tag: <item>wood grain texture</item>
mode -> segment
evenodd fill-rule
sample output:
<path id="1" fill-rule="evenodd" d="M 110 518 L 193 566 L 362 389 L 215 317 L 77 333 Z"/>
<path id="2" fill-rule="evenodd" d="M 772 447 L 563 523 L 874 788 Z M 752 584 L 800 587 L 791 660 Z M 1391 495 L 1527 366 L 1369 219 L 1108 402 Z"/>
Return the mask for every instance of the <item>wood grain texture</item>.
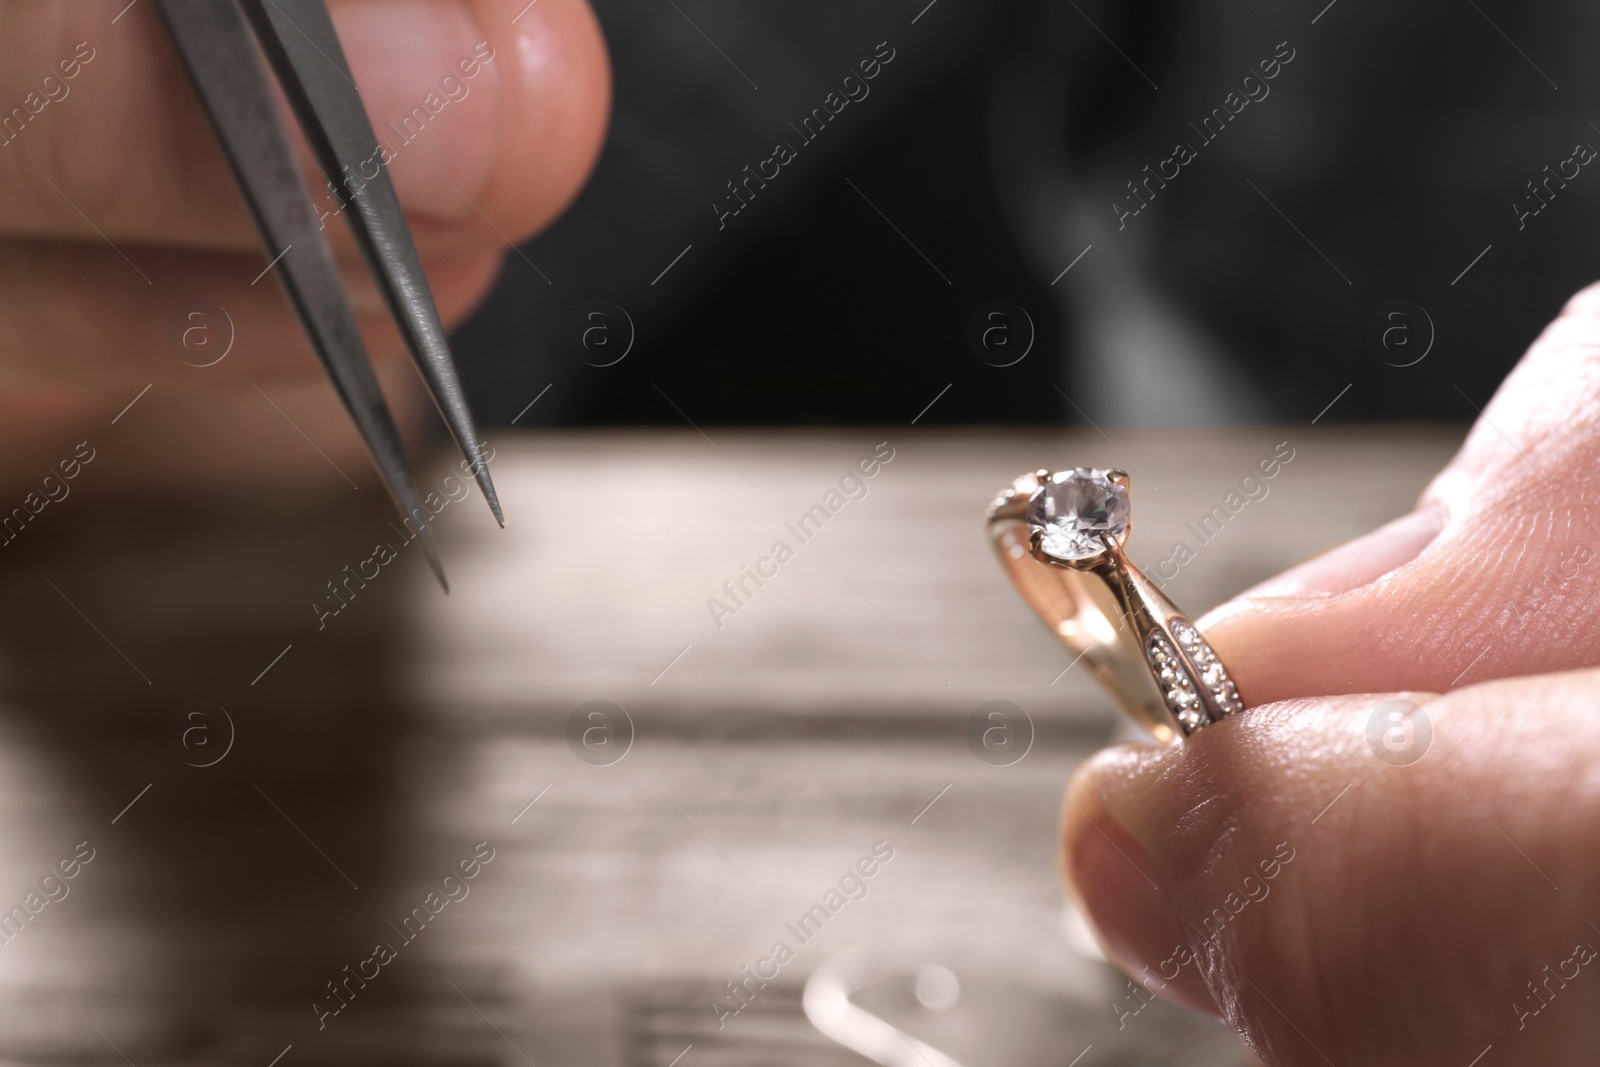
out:
<path id="1" fill-rule="evenodd" d="M 1063 1064 L 1094 1042 L 1090 1063 L 1243 1063 L 1228 1034 L 1151 1007 L 1119 1031 L 1109 1006 L 1121 983 L 1072 936 L 1055 871 L 1056 811 L 1071 767 L 1115 728 L 1107 702 L 1075 671 L 1051 685 L 1068 660 L 1005 584 L 981 532 L 981 510 L 1000 485 L 1030 466 L 1123 465 L 1135 474 L 1134 556 L 1147 564 L 1281 440 L 1296 456 L 1168 586 L 1176 602 L 1197 613 L 1255 580 L 1401 513 L 1452 448 L 1458 432 L 1296 430 L 1168 435 L 933 432 L 546 434 L 496 438 L 493 470 L 512 525 L 500 533 L 476 500 L 450 504 L 440 517 L 441 545 L 459 594 L 443 599 L 410 546 L 319 627 L 313 602 L 393 531 L 378 491 L 270 500 L 165 499 L 139 507 L 76 496 L 0 560 L 0 908 L 21 901 L 45 871 L 87 839 L 97 857 L 0 952 L 0 1057 L 78 1063 L 254 1063 L 348 1062 L 648 1065 L 725 1063 L 826 1064 L 861 1062 L 816 1037 L 797 1012 L 800 984 L 814 967 L 851 948 L 892 972 L 862 987 L 888 1018 L 974 1064 Z M 708 1005 L 879 840 L 896 850 L 874 877 L 723 1030 Z M 895 457 L 718 630 L 704 604 L 884 439 Z M 1014 700 L 1035 718 L 1035 748 L 1011 768 L 980 763 L 963 739 L 966 716 L 989 699 Z M 611 700 L 633 720 L 633 747 L 610 767 L 581 762 L 567 743 L 568 718 L 588 700 Z M 215 767 L 187 766 L 173 726 L 193 700 L 226 707 L 237 734 Z M 395 929 L 480 840 L 495 848 L 494 860 L 410 942 Z M 397 956 L 318 1029 L 313 1003 L 387 938 Z M 960 1006 L 941 1016 L 916 1005 L 909 978 L 926 962 L 949 965 L 964 983 Z"/>

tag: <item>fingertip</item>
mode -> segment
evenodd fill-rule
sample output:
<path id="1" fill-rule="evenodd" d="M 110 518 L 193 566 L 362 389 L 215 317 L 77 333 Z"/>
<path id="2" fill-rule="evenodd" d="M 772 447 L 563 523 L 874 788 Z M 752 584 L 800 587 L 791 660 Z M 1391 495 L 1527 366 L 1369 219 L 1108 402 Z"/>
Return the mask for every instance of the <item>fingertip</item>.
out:
<path id="1" fill-rule="evenodd" d="M 388 171 L 409 215 L 457 223 L 472 216 L 471 200 L 480 198 L 501 153 L 507 107 L 506 79 L 471 5 L 460 0 L 347 0 L 332 9 L 340 41 L 356 79 L 378 143 L 378 160 Z M 320 203 L 325 197 L 317 183 L 314 196 Z"/>
<path id="2" fill-rule="evenodd" d="M 1198 927 L 1282 839 L 1285 822 L 1308 821 L 1350 780 L 1343 771 L 1358 760 L 1359 714 L 1370 707 L 1369 698 L 1339 698 L 1332 701 L 1294 701 L 1248 710 L 1202 729 L 1183 742 L 1165 747 L 1126 745 L 1105 750 L 1084 763 L 1075 774 L 1062 819 L 1063 863 L 1071 892 L 1089 918 L 1108 955 L 1134 977 L 1167 983 L 1160 996 L 1204 1011 L 1221 1013 L 1206 980 L 1218 965 L 1220 938 Z"/>
<path id="3" fill-rule="evenodd" d="M 332 10 L 379 143 L 380 160 L 388 169 L 421 243 L 433 248 L 464 235 L 500 251 L 544 227 L 571 202 L 591 172 L 603 141 L 610 105 L 610 68 L 598 23 L 585 0 L 346 0 Z"/>
<path id="4" fill-rule="evenodd" d="M 1108 959 L 1152 995 L 1212 1014 L 1219 1013 L 1202 977 L 1201 958 L 1167 898 L 1158 869 L 1138 839 L 1112 815 L 1106 804 L 1106 785 L 1127 786 L 1129 778 L 1136 778 L 1159 753 L 1149 747 L 1119 746 L 1092 757 L 1075 774 L 1063 808 L 1062 859 L 1063 877 L 1069 892 L 1082 911 Z"/>
<path id="5" fill-rule="evenodd" d="M 483 190 L 482 211 L 514 242 L 544 228 L 575 199 L 597 162 L 605 137 L 611 109 L 611 70 L 604 38 L 596 16 L 586 0 L 476 0 L 473 6 L 477 21 L 496 54 L 505 102 L 498 156 Z"/>
<path id="6" fill-rule="evenodd" d="M 1413 605 L 1401 594 L 1417 573 L 1433 573 L 1440 553 L 1449 554 L 1453 541 L 1445 533 L 1452 510 L 1437 498 L 1431 498 L 1418 509 L 1256 585 L 1204 615 L 1197 624 L 1230 670 L 1243 698 L 1252 706 L 1298 697 L 1393 689 L 1407 684 L 1407 674 L 1415 672 L 1418 657 L 1394 652 L 1394 633 L 1414 634 Z"/>

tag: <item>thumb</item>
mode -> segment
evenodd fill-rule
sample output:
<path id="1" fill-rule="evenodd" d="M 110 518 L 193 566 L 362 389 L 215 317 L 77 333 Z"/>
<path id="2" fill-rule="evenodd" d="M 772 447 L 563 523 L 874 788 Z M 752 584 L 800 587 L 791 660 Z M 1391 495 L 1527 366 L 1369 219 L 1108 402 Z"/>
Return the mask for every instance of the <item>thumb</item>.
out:
<path id="1" fill-rule="evenodd" d="M 1468 1065 L 1493 1045 L 1491 1063 L 1576 1063 L 1600 1049 L 1600 897 L 1600 857 L 1591 846 L 1600 824 L 1600 779 L 1589 754 L 1600 740 L 1600 722 L 1590 712 L 1600 670 L 1471 686 L 1447 695 L 1346 696 L 1257 708 L 1214 724 L 1172 748 L 1121 747 L 1103 752 L 1078 771 L 1065 812 L 1064 847 L 1069 881 L 1111 956 L 1152 994 L 1222 1013 L 1272 1065 Z M 1118 1016 L 1135 1013 L 1141 1002 L 1130 996 Z"/>
<path id="2" fill-rule="evenodd" d="M 1201 620 L 1208 637 L 1255 704 L 1304 695 L 1419 689 L 1446 691 L 1458 684 L 1600 664 L 1600 619 L 1580 607 L 1600 600 L 1600 292 L 1600 285 L 1580 292 L 1537 340 L 1479 417 L 1460 452 L 1424 493 L 1416 512 L 1261 585 Z M 1462 394 L 1463 410 L 1482 401 Z"/>

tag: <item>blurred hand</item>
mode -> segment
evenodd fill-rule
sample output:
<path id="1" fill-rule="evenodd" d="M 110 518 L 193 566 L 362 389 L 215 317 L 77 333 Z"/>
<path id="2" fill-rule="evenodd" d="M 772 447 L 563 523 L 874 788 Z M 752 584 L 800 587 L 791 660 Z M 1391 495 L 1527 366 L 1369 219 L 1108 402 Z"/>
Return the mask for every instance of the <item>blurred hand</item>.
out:
<path id="1" fill-rule="evenodd" d="M 152 3 L 121 0 L 9 0 L 0 12 L 0 299 L 0 452 L 9 458 L 2 478 L 32 481 L 86 435 L 125 472 L 169 480 L 189 475 L 338 477 L 261 395 L 263 391 L 344 469 L 365 475 L 360 444 L 318 367 L 279 286 L 259 276 L 269 260 Z M 376 130 L 396 151 L 390 166 L 447 326 L 462 319 L 485 294 L 509 245 L 546 225 L 575 196 L 598 154 L 609 106 L 609 71 L 599 28 L 582 0 L 337 0 L 331 10 Z M 397 416 L 429 408 L 341 218 L 325 222 Z M 184 364 L 169 337 L 186 312 L 209 304 L 227 309 L 237 340 L 226 360 L 204 369 Z M 432 94 L 446 102 L 410 141 L 392 127 Z M 320 208 L 337 207 L 304 150 L 305 173 Z M 150 382 L 154 387 L 113 430 L 108 421 Z M 458 64 L 487 56 L 474 77 L 463 77 Z"/>
<path id="2" fill-rule="evenodd" d="M 1600 715 L 1600 601 L 1600 286 L 1580 293 L 1534 345 L 1480 417 L 1459 454 L 1427 489 L 1414 513 L 1267 583 L 1201 621 L 1253 708 L 1167 750 L 1125 746 L 1102 753 L 1078 772 L 1065 813 L 1064 846 L 1069 879 L 1112 956 L 1156 994 L 1223 1015 L 1271 1065 L 1592 1064 L 1600 1048 Z M 1395 720 L 1380 705 L 1400 697 L 1423 709 Z"/>

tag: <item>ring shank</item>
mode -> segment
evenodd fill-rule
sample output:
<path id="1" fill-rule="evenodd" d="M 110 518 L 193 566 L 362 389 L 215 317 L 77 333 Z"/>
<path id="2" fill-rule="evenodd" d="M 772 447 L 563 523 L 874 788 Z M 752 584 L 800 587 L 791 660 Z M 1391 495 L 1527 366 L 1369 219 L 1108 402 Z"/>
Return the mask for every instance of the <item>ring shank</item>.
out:
<path id="1" fill-rule="evenodd" d="M 1143 651 L 1122 610 L 1118 610 L 1104 581 L 1095 575 L 1066 568 L 1043 565 L 1034 559 L 1029 550 L 1029 525 L 1021 519 L 1026 494 L 1010 498 L 989 520 L 989 531 L 996 554 L 1025 601 L 1125 712 L 1165 743 L 1178 736 L 1168 706 L 1149 669 Z M 1015 503 L 1015 515 L 1004 514 Z"/>

